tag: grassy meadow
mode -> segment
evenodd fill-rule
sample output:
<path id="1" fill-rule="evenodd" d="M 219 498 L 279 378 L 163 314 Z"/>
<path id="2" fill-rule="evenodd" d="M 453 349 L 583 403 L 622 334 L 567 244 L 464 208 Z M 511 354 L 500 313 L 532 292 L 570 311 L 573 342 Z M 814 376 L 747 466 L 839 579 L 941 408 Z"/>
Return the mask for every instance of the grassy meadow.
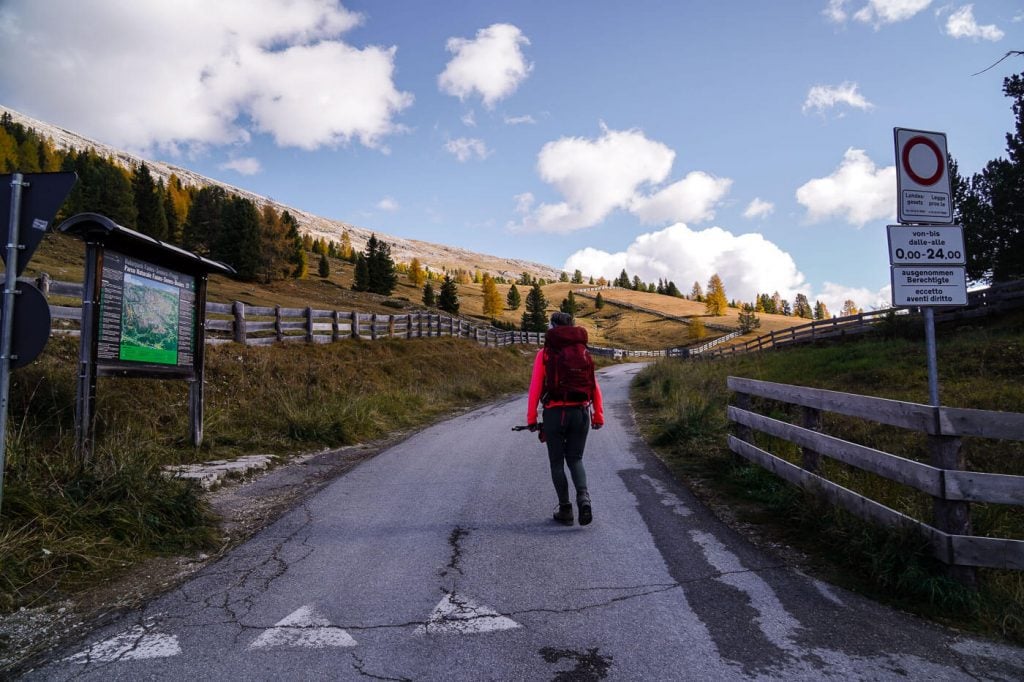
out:
<path id="1" fill-rule="evenodd" d="M 919 323 L 897 319 L 894 324 L 868 336 L 836 343 L 801 346 L 704 362 L 662 361 L 643 370 L 634 388 L 634 402 L 643 433 L 675 473 L 716 509 L 755 525 L 761 533 L 803 549 L 818 569 L 836 581 L 916 612 L 1024 643 L 1024 575 L 1018 572 L 979 569 L 980 592 L 970 592 L 948 579 L 917 537 L 881 530 L 822 503 L 757 466 L 742 462 L 726 448 L 727 375 L 924 403 L 929 402 L 923 330 Z M 1024 413 L 1024 311 L 996 319 L 938 326 L 938 355 L 942 405 Z M 931 518 L 931 498 L 913 489 L 823 458 L 822 476 L 927 523 Z M 925 435 L 842 416 L 823 414 L 824 433 L 927 463 Z M 965 437 L 963 444 L 967 470 L 1024 475 L 1024 443 Z M 1019 506 L 971 504 L 974 534 L 1024 540 L 1024 511 Z M 800 456 L 797 446 L 759 434 L 756 444 L 797 464 Z M 754 409 L 775 418 L 795 422 L 798 409 L 762 400 Z"/>

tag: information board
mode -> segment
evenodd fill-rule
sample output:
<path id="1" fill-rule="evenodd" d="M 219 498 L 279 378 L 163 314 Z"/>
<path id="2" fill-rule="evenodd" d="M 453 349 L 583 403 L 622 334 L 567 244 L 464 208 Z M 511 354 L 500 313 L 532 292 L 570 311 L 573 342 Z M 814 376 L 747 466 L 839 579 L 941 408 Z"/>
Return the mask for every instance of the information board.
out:
<path id="1" fill-rule="evenodd" d="M 191 374 L 194 369 L 194 342 L 196 286 L 195 277 L 126 256 L 107 249 L 103 257 L 97 349 L 97 364 L 105 368 L 146 370 L 158 373 Z"/>

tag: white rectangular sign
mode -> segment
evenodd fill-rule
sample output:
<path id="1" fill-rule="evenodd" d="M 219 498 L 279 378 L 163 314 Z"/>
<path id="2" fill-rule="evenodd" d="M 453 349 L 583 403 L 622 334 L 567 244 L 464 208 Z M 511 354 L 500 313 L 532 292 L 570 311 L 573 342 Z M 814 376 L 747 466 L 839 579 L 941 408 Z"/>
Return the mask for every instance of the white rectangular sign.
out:
<path id="1" fill-rule="evenodd" d="M 890 265 L 918 264 L 923 265 L 966 265 L 966 259 L 962 226 L 915 226 L 887 225 Z"/>
<path id="2" fill-rule="evenodd" d="M 957 265 L 942 266 L 924 265 L 915 266 L 895 266 L 891 268 L 892 298 L 894 307 L 923 306 L 958 306 L 967 305 L 966 267 Z"/>
<path id="3" fill-rule="evenodd" d="M 946 137 L 944 133 L 895 128 L 894 132 L 898 198 L 898 221 L 902 223 L 947 224 L 953 223 L 951 184 L 948 170 Z"/>

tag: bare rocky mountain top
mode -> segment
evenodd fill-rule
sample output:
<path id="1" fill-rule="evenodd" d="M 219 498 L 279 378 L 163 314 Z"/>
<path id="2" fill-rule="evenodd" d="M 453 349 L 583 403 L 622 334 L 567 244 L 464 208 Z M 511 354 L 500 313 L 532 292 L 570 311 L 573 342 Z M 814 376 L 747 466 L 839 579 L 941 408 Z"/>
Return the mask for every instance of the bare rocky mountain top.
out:
<path id="1" fill-rule="evenodd" d="M 343 232 L 347 230 L 355 249 L 362 249 L 372 233 L 391 245 L 392 255 L 396 262 L 408 262 L 415 257 L 424 265 L 438 271 L 443 267 L 473 270 L 514 278 L 524 271 L 546 279 L 556 279 L 561 271 L 550 266 L 534 262 L 482 254 L 451 246 L 393 236 L 338 220 L 324 218 L 232 185 L 200 175 L 186 168 L 159 161 L 153 161 L 90 139 L 76 133 L 32 118 L 0 104 L 0 113 L 8 112 L 13 120 L 52 140 L 57 147 L 63 149 L 93 149 L 99 154 L 130 168 L 146 163 L 153 175 L 166 183 L 171 174 L 176 175 L 185 186 L 200 187 L 212 185 L 220 186 L 228 192 L 246 197 L 261 207 L 268 203 L 280 211 L 286 210 L 296 218 L 301 230 L 317 238 L 339 241 Z"/>

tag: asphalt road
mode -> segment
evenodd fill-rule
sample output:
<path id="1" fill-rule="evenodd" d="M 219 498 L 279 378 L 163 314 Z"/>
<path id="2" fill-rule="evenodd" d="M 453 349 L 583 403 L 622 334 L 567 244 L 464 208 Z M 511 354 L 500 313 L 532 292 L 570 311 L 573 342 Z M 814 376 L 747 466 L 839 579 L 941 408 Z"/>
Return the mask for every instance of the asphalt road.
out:
<path id="1" fill-rule="evenodd" d="M 530 432 L 514 433 L 509 428 L 524 421 L 525 397 L 492 405 L 427 429 L 357 467 L 175 591 L 89 636 L 24 678 L 103 680 L 177 679 L 200 680 L 618 680 L 841 679 L 1018 680 L 1024 677 L 1024 650 L 963 636 L 880 606 L 806 576 L 756 548 L 720 523 L 671 478 L 638 440 L 628 408 L 628 383 L 639 367 L 620 364 L 600 374 L 607 407 L 607 427 L 591 434 L 585 457 L 596 518 L 588 527 L 556 525 L 550 517 L 555 501 L 542 444 Z"/>

